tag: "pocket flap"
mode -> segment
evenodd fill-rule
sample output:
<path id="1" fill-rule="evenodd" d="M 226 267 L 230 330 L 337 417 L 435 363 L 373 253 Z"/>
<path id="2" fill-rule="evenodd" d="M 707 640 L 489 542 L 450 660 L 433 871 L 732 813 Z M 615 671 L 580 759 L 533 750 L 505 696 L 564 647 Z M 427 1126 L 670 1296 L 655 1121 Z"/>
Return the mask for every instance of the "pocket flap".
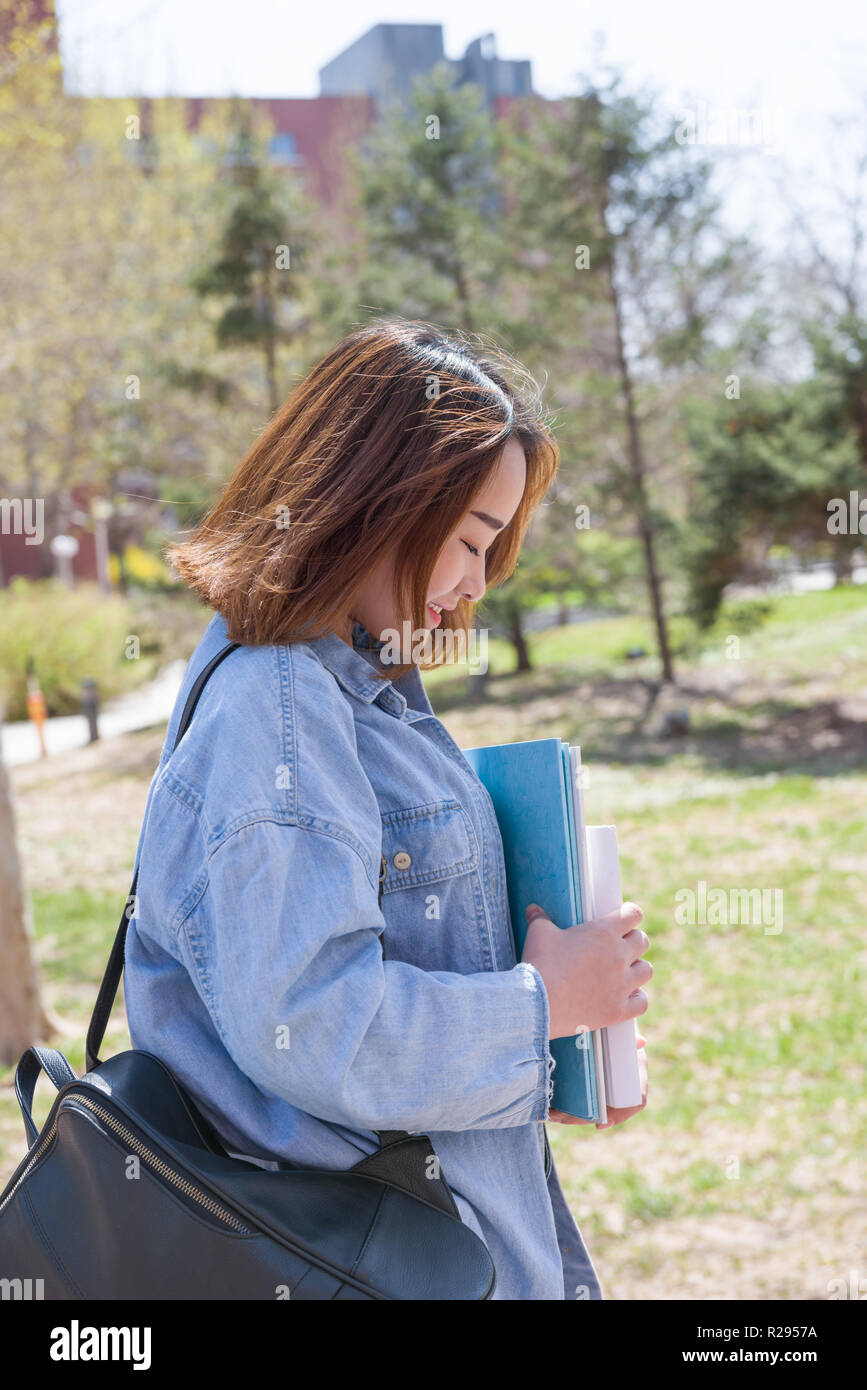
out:
<path id="1" fill-rule="evenodd" d="M 385 858 L 386 870 L 383 888 L 384 893 L 462 874 L 474 869 L 478 862 L 478 846 L 469 816 L 457 800 L 448 800 L 389 812 L 382 816 L 382 852 Z"/>

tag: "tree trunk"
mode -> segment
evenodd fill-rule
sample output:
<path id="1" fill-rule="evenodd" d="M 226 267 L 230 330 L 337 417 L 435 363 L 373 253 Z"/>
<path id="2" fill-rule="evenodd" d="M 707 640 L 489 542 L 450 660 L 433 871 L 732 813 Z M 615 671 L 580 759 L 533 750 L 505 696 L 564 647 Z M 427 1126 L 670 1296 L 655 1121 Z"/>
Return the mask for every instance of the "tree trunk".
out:
<path id="1" fill-rule="evenodd" d="M 628 433 L 628 452 L 638 524 L 644 554 L 646 578 L 656 630 L 664 683 L 674 683 L 674 674 L 664 610 L 645 480 L 645 466 L 630 371 L 624 347 L 620 300 L 614 278 L 613 249 L 607 263 L 609 293 L 613 316 L 620 382 Z"/>
<path id="2" fill-rule="evenodd" d="M 26 1048 L 51 1036 L 55 1029 L 42 1004 L 37 966 L 28 919 L 28 911 L 20 861 L 17 850 L 11 785 L 5 765 L 0 756 L 0 1065 L 14 1065 Z"/>
<path id="3" fill-rule="evenodd" d="M 834 588 L 841 584 L 850 583 L 852 579 L 854 556 L 853 549 L 838 544 L 833 548 L 832 562 L 834 577 Z"/>
<path id="4" fill-rule="evenodd" d="M 268 333 L 265 340 L 266 372 L 270 412 L 271 417 L 276 413 L 280 403 L 278 395 L 276 375 L 276 363 L 275 346 L 273 334 Z"/>
<path id="5" fill-rule="evenodd" d="M 472 674 L 468 674 L 466 678 L 466 699 L 468 704 L 473 704 L 478 701 L 487 700 L 489 691 L 489 672 L 485 670 Z"/>
<path id="6" fill-rule="evenodd" d="M 475 325 L 470 292 L 463 266 L 460 261 L 456 260 L 454 266 L 454 280 L 461 308 L 462 327 L 469 332 L 475 331 Z"/>
<path id="7" fill-rule="evenodd" d="M 521 672 L 533 670 L 523 628 L 520 608 L 517 603 L 512 603 L 509 608 L 507 621 L 509 636 L 515 648 L 517 655 L 517 671 Z"/>

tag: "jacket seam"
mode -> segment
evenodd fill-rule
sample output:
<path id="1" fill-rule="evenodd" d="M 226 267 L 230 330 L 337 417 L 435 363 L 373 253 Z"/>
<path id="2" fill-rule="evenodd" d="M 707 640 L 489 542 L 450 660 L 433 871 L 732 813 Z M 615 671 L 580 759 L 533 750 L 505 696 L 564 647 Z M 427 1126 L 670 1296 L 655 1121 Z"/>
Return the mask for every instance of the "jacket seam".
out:
<path id="1" fill-rule="evenodd" d="M 557 1062 L 551 1054 L 549 1042 L 550 1026 L 549 1001 L 543 979 L 538 969 L 529 962 L 519 962 L 517 967 L 526 966 L 532 980 L 537 1012 L 537 1029 L 535 1039 L 536 1054 L 541 1066 L 538 1103 L 530 1117 L 531 1120 L 547 1121 L 549 1109 L 553 1102 L 553 1072 Z"/>
<path id="2" fill-rule="evenodd" d="M 378 880 L 374 878 L 372 867 L 368 862 L 362 846 L 354 835 L 340 827 L 311 815 L 279 815 L 270 810 L 246 814 L 239 824 L 228 830 L 215 846 L 206 853 L 206 869 L 183 900 L 189 899 L 191 893 L 195 893 L 195 898 L 181 917 L 177 919 L 174 927 L 175 933 L 179 932 L 207 889 L 209 878 L 208 867 L 215 854 L 235 835 L 248 826 L 265 823 L 308 829 L 344 842 L 352 848 L 361 860 L 372 888 L 378 892 Z"/>
<path id="3" fill-rule="evenodd" d="M 245 821 L 245 826 L 260 823 L 264 821 L 280 824 L 296 825 L 307 819 L 312 823 L 304 827 L 346 843 L 357 853 L 374 888 L 364 857 L 354 841 L 354 837 L 346 833 L 337 833 L 338 829 L 329 823 L 313 824 L 318 818 L 312 817 L 300 817 L 287 822 L 271 815 Z M 231 1053 L 228 1035 L 225 1028 L 218 999 L 213 993 L 207 972 L 203 970 L 197 953 L 190 943 L 200 980 L 209 1000 L 209 1011 L 219 1036 L 227 1052 Z M 218 850 L 226 843 L 230 836 L 226 836 L 220 843 Z M 209 863 L 213 854 L 208 857 Z"/>
<path id="4" fill-rule="evenodd" d="M 199 816 L 203 807 L 203 796 L 174 771 L 167 767 L 162 778 L 162 784 L 184 808 Z"/>
<path id="5" fill-rule="evenodd" d="M 284 803 L 287 813 L 298 815 L 299 784 L 298 751 L 294 716 L 296 708 L 294 674 L 294 665 L 291 646 L 282 645 L 276 648 L 277 669 L 282 711 L 281 735 L 283 763 L 289 770 L 291 789 L 291 802 L 289 787 L 284 788 Z"/>

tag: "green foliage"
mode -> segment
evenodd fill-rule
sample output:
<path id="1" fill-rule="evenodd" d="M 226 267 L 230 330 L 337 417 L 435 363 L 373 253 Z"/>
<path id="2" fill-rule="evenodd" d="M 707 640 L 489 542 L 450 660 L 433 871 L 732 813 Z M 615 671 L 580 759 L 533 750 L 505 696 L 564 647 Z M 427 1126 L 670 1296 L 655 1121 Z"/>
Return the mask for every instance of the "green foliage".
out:
<path id="1" fill-rule="evenodd" d="M 758 578 L 771 544 L 797 548 L 829 541 L 827 502 L 857 486 L 859 467 L 853 436 L 840 427 L 839 416 L 828 417 L 826 396 L 819 382 L 812 381 L 788 389 L 759 386 L 750 388 L 740 399 L 692 400 L 686 411 L 693 456 L 692 495 L 686 549 L 686 567 L 690 583 L 690 610 L 701 627 L 709 627 L 713 622 L 726 585 L 752 572 Z"/>
<path id="2" fill-rule="evenodd" d="M 6 720 L 26 719 L 27 667 L 30 657 L 50 716 L 80 713 L 81 680 L 88 678 L 96 680 L 101 700 L 129 689 L 150 672 L 150 663 L 125 657 L 126 638 L 139 632 L 131 605 L 119 596 L 102 594 L 97 585 L 81 583 L 69 590 L 57 579 L 32 582 L 15 577 L 3 597 L 4 620 L 0 632 L 0 672 L 4 673 L 0 695 L 5 701 Z"/>
<path id="3" fill-rule="evenodd" d="M 294 181 L 279 175 L 268 165 L 262 130 L 258 130 L 247 103 L 234 102 L 229 142 L 224 161 L 230 171 L 223 192 L 219 231 L 209 259 L 190 276 L 190 285 L 200 297 L 218 300 L 219 310 L 214 329 L 218 348 L 257 346 L 264 354 L 271 409 L 277 409 L 279 393 L 275 358 L 278 344 L 290 342 L 305 316 L 299 287 L 307 282 L 298 276 L 309 253 L 312 235 L 309 212 Z M 187 377 L 188 386 L 212 392 L 216 389 L 211 372 L 199 378 Z M 175 376 L 183 380 L 183 368 L 174 363 L 171 369 Z"/>
<path id="4" fill-rule="evenodd" d="M 571 503 L 583 503 L 604 517 L 604 528 L 614 538 L 644 537 L 646 543 L 623 548 L 614 568 L 593 565 L 603 551 L 591 541 L 580 554 L 578 584 L 586 583 L 593 601 L 624 599 L 636 557 L 654 607 L 661 592 L 673 607 L 678 599 L 673 585 L 664 583 L 680 571 L 686 451 L 676 408 L 723 348 L 741 339 L 739 320 L 752 309 L 756 272 L 746 242 L 726 234 L 710 162 L 674 139 L 674 131 L 654 100 L 624 92 L 619 77 L 586 83 L 581 92 L 518 123 L 506 143 L 504 180 L 511 191 L 506 224 L 507 239 L 517 248 L 509 278 L 526 289 L 521 303 L 532 306 L 530 325 L 517 338 L 521 345 L 543 346 L 546 359 L 557 362 L 554 389 L 564 421 L 559 435 L 564 461 L 562 488 Z M 562 555 L 572 520 L 565 511 L 550 542 Z M 661 596 L 656 627 L 667 631 L 666 608 Z M 761 341 L 762 320 L 750 323 L 750 342 Z"/>
<path id="5" fill-rule="evenodd" d="M 173 507 L 179 529 L 184 530 L 195 528 L 213 504 L 215 494 L 209 480 L 191 476 L 160 480 L 160 497 L 164 504 Z"/>
<path id="6" fill-rule="evenodd" d="M 773 599 L 755 598 L 725 605 L 718 616 L 717 622 L 724 626 L 726 632 L 738 635 L 747 635 L 764 627 L 775 611 L 776 605 Z"/>
<path id="7" fill-rule="evenodd" d="M 862 468 L 867 470 L 867 322 L 854 312 L 845 312 L 825 323 L 811 323 L 806 326 L 805 334 L 813 352 L 815 373 L 824 387 L 815 411 L 826 436 L 843 439 L 854 429 Z"/>
<path id="8" fill-rule="evenodd" d="M 456 87 L 454 74 L 441 64 L 427 77 L 416 81 L 410 101 L 389 111 L 370 135 L 359 169 L 367 254 L 359 285 L 359 299 L 406 316 L 439 320 L 472 331 L 484 321 L 487 332 L 497 332 L 503 273 L 508 265 L 508 246 L 496 221 L 500 202 L 494 122 L 474 85 Z"/>

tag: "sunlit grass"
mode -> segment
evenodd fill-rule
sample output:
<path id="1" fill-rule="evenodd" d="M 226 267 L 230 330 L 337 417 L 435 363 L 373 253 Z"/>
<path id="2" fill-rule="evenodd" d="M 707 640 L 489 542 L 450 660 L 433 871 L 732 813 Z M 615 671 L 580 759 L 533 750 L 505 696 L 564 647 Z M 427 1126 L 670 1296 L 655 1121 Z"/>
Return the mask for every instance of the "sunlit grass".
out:
<path id="1" fill-rule="evenodd" d="M 533 635 L 534 672 L 499 680 L 489 703 L 450 706 L 443 674 L 425 679 L 451 733 L 463 747 L 513 737 L 560 736 L 584 743 L 587 729 L 623 756 L 588 757 L 587 813 L 591 822 L 617 824 L 624 893 L 643 907 L 655 973 L 641 1027 L 647 1041 L 651 1093 L 646 1111 L 610 1131 L 551 1125 L 549 1131 L 561 1179 L 609 1298 L 825 1298 L 829 1280 L 863 1264 L 867 1100 L 863 1093 L 862 1020 L 865 1012 L 864 867 L 867 862 L 867 766 L 833 764 L 810 776 L 798 765 L 804 749 L 785 746 L 770 771 L 761 759 L 728 768 L 703 727 L 702 705 L 693 708 L 698 735 L 686 745 L 642 745 L 637 760 L 610 738 L 611 725 L 631 719 L 606 703 L 618 682 L 636 674 L 617 653 L 651 641 L 637 619 L 613 619 Z M 766 626 L 744 637 L 738 664 L 712 652 L 721 672 L 737 671 L 739 703 L 727 712 L 735 735 L 776 721 L 768 702 L 815 704 L 834 666 L 854 693 L 867 691 L 867 592 L 845 589 L 778 600 Z M 96 880 L 90 890 L 31 891 L 43 984 L 53 1010 L 81 1026 L 75 1037 L 53 1041 L 83 1071 L 84 1034 L 124 900 Z M 782 930 L 769 921 L 693 922 L 677 920 L 678 895 L 702 881 L 710 888 L 782 891 Z M 6 1177 L 24 1154 L 23 1131 L 7 1068 L 0 1106 L 0 1163 Z M 63 832 L 73 855 L 76 836 L 88 843 L 88 804 L 94 804 L 105 768 L 80 781 Z M 102 1056 L 130 1046 L 119 1007 Z M 41 1081 L 35 1114 L 43 1119 L 53 1099 L 53 1087 Z M 707 656 L 682 668 L 685 685 L 714 663 Z M 605 686 L 576 667 L 602 670 Z M 513 655 L 505 644 L 499 652 L 506 672 Z"/>

